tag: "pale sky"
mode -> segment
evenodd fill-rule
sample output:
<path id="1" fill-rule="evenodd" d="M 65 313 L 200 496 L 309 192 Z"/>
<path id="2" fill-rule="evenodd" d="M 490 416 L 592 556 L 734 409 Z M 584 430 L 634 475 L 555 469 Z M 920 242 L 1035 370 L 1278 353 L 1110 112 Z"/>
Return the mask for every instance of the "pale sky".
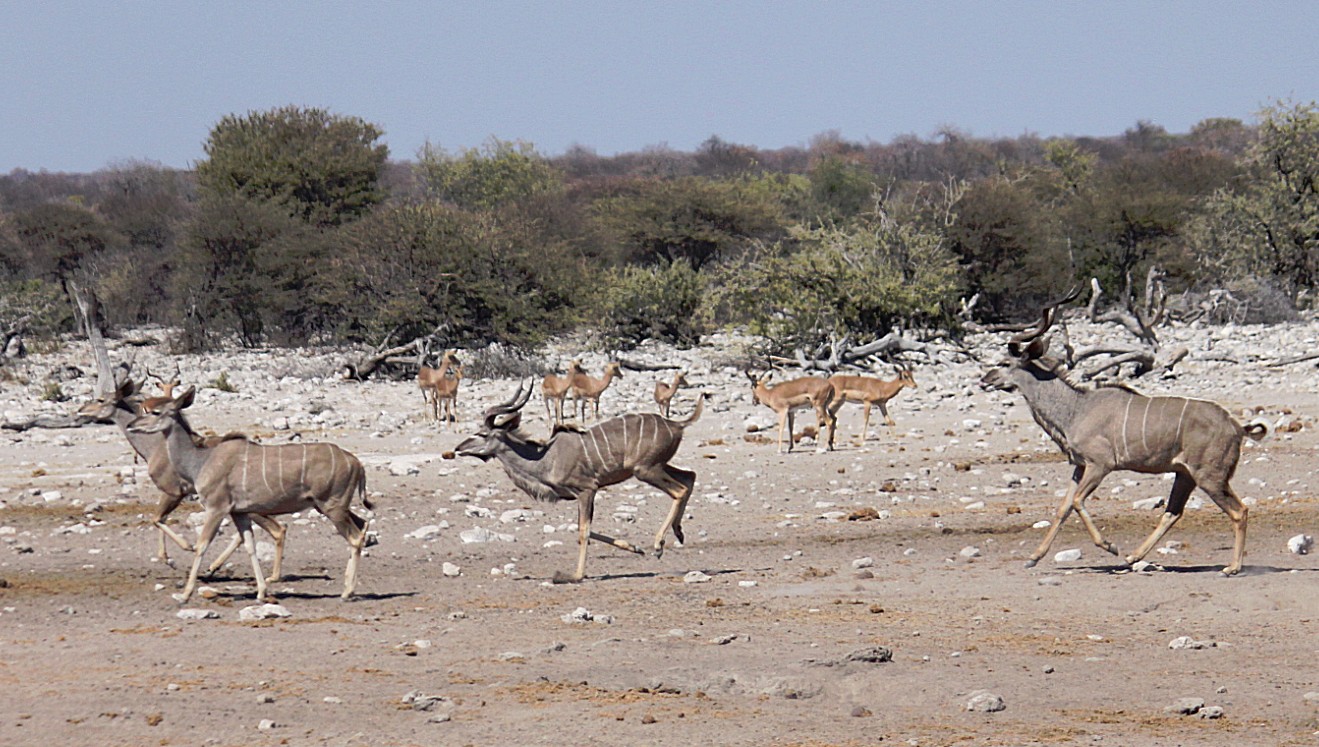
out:
<path id="1" fill-rule="evenodd" d="M 289 105 L 323 108 L 381 126 L 393 159 L 412 160 L 426 141 L 450 150 L 479 146 L 490 137 L 531 142 L 546 156 L 580 145 L 605 156 L 659 145 L 688 152 L 714 134 L 729 142 L 769 149 L 808 145 L 813 136 L 834 130 L 847 140 L 884 143 L 904 134 L 928 138 L 947 125 L 975 136 L 1117 135 L 1144 119 L 1179 134 L 1210 116 L 1254 121 L 1258 110 L 1278 100 L 1319 100 L 1319 1 L 1229 2 L 950 0 L 843 2 L 650 0 L 423 2 L 416 0 L 256 2 L 0 0 L 0 175 L 13 170 L 87 172 L 138 159 L 186 169 L 204 157 L 202 145 L 221 117 Z"/>

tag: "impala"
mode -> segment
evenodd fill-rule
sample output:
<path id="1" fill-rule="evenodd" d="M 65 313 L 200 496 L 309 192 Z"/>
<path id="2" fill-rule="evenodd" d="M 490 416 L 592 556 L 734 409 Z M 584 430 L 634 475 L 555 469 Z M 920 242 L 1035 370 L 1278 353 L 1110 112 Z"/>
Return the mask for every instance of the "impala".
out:
<path id="1" fill-rule="evenodd" d="M 567 373 L 562 376 L 551 374 L 545 376 L 540 387 L 546 408 L 547 418 L 554 424 L 563 423 L 563 406 L 564 400 L 571 388 L 572 380 L 574 376 L 583 372 L 578 360 L 572 360 L 569 365 Z M 554 408 L 551 412 L 551 402 L 555 403 Z"/>
<path id="2" fill-rule="evenodd" d="M 661 414 L 668 418 L 670 411 L 671 401 L 680 387 L 688 384 L 683 371 L 678 371 L 671 382 L 659 381 L 655 383 L 654 398 L 659 407 Z"/>
<path id="3" fill-rule="evenodd" d="M 859 438 L 863 443 L 867 437 L 872 406 L 878 406 L 885 419 L 885 425 L 896 426 L 887 409 L 887 403 L 906 387 L 918 388 L 911 369 L 903 367 L 898 370 L 898 377 L 892 380 L 884 380 L 867 376 L 836 374 L 830 377 L 829 381 L 835 388 L 835 397 L 830 408 L 831 414 L 835 416 L 844 403 L 864 404 L 864 422 Z"/>
<path id="4" fill-rule="evenodd" d="M 598 420 L 600 415 L 599 408 L 599 402 L 601 395 L 609 386 L 615 377 L 622 377 L 621 363 L 616 362 L 610 362 L 606 366 L 602 377 L 597 379 L 588 375 L 584 370 L 580 370 L 571 376 L 570 392 L 580 409 L 579 420 L 584 423 L 586 419 L 587 401 L 593 404 L 594 417 Z"/>
<path id="5" fill-rule="evenodd" d="M 443 354 L 438 368 L 426 367 L 424 363 L 429 351 L 423 346 L 419 355 L 417 380 L 432 419 L 441 422 L 442 402 L 450 423 L 455 419 L 453 407 L 456 402 L 457 388 L 463 372 L 454 350 L 446 350 Z"/>
<path id="6" fill-rule="evenodd" d="M 827 379 L 815 377 L 803 377 L 773 385 L 768 384 L 773 371 L 760 378 L 746 370 L 745 374 L 751 382 L 753 403 L 767 405 L 779 415 L 778 450 L 782 454 L 785 428 L 787 432 L 787 451 L 791 452 L 793 444 L 793 432 L 794 410 L 810 407 L 815 410 L 817 422 L 817 453 L 833 449 L 836 421 L 830 409 L 835 397 L 835 389 Z"/>

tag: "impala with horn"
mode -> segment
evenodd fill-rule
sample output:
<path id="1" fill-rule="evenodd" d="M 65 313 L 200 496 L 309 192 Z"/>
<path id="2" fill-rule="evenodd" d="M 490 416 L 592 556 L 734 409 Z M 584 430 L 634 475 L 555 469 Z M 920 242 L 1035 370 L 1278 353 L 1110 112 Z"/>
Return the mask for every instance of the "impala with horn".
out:
<path id="1" fill-rule="evenodd" d="M 1241 425 L 1223 408 L 1212 401 L 1174 396 L 1145 396 L 1125 386 L 1078 387 L 1069 379 L 1061 361 L 1046 355 L 1050 341 L 1044 336 L 1054 322 L 1058 307 L 1078 296 L 1075 289 L 1066 298 L 1044 308 L 1039 325 L 1012 337 L 1008 344 L 1009 358 L 983 376 L 980 383 L 986 388 L 1021 392 L 1034 418 L 1074 465 L 1072 484 L 1041 544 L 1030 556 L 1026 567 L 1033 567 L 1048 550 L 1066 519 L 1075 510 L 1095 545 L 1117 556 L 1117 547 L 1104 539 L 1084 505 L 1106 475 L 1116 469 L 1152 474 L 1173 473 L 1175 477 L 1165 510 L 1156 528 L 1136 550 L 1124 559 L 1130 565 L 1142 560 L 1182 516 L 1187 500 L 1196 487 L 1201 488 L 1230 519 L 1234 533 L 1233 560 L 1221 572 L 1227 576 L 1239 573 L 1244 559 L 1248 511 L 1229 484 L 1238 464 L 1243 437 L 1259 440 L 1268 430 L 1260 424 Z"/>
<path id="2" fill-rule="evenodd" d="M 642 555 L 643 551 L 627 542 L 591 531 L 596 494 L 600 489 L 634 477 L 668 494 L 672 500 L 666 519 L 655 536 L 653 547 L 657 558 L 663 555 L 666 536 L 670 528 L 680 545 L 684 542 L 682 519 L 695 482 L 695 473 L 668 464 L 678 450 L 685 429 L 695 423 L 702 414 L 704 395 L 699 396 L 694 413 L 685 420 L 671 420 L 655 413 L 632 413 L 607 420 L 588 429 L 559 427 L 546 442 L 535 441 L 519 429 L 523 409 L 533 388 L 529 383 L 525 390 L 521 386 L 511 400 L 487 409 L 481 429 L 456 447 L 457 454 L 486 460 L 497 459 L 514 484 L 533 498 L 548 502 L 574 500 L 578 507 L 578 563 L 572 582 L 584 579 L 588 540 L 593 540 Z"/>

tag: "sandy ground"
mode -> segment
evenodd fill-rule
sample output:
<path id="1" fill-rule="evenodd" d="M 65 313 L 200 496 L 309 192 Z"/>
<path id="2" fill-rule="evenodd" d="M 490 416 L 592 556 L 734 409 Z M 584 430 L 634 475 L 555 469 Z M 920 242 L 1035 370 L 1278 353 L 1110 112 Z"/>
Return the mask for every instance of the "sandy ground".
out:
<path id="1" fill-rule="evenodd" d="M 534 503 L 515 489 L 496 464 L 442 457 L 475 427 L 480 409 L 511 395 L 515 381 L 464 381 L 457 425 L 427 424 L 413 383 L 333 381 L 331 356 L 270 353 L 181 360 L 184 380 L 203 384 L 224 369 L 238 393 L 202 389 L 190 415 L 197 427 L 252 432 L 272 444 L 300 436 L 339 443 L 366 463 L 379 541 L 364 558 L 355 602 L 339 601 L 347 546 L 319 516 L 291 517 L 284 579 L 271 587 L 291 618 L 242 623 L 239 609 L 254 604 L 250 565 L 241 551 L 188 606 L 218 613 L 217 619 L 181 620 L 175 599 L 190 555 L 171 546 L 179 571 L 153 559 L 157 535 L 145 522 L 158 495 L 114 426 L 0 434 L 0 745 L 871 745 L 1319 745 L 1319 581 L 1313 556 L 1289 553 L 1288 538 L 1316 531 L 1316 376 L 1309 364 L 1270 369 L 1257 363 L 1315 329 L 1215 331 L 1239 362 L 1209 361 L 1193 329 L 1181 333 L 1196 346 L 1174 380 L 1139 382 L 1143 390 L 1213 397 L 1238 415 L 1247 406 L 1300 427 L 1246 448 L 1234 484 L 1252 506 L 1246 571 L 1234 579 L 1217 573 L 1230 560 L 1230 524 L 1207 499 L 1171 532 L 1152 572 L 1134 573 L 1092 545 L 1074 518 L 1037 568 L 1023 567 L 1071 474 L 1017 395 L 979 391 L 976 366 L 948 359 L 916 368 L 919 387 L 893 400 L 896 429 L 875 424 L 865 445 L 855 442 L 861 409 L 843 409 L 837 451 L 818 455 L 808 442 L 786 455 L 746 427 L 772 423 L 770 411 L 752 405 L 744 378 L 709 349 L 678 352 L 694 386 L 675 399 L 675 416 L 687 415 L 696 389 L 715 395 L 700 422 L 690 428 L 675 463 L 698 471 L 698 483 L 685 523 L 689 541 L 658 559 L 593 545 L 585 583 L 557 586 L 548 580 L 576 563 L 573 505 Z M 1121 473 L 1110 476 L 1089 505 L 1107 537 L 1128 552 L 1153 528 L 1160 512 L 1131 505 L 1168 492 L 1165 478 Z M 602 493 L 596 518 L 599 530 L 647 545 L 667 510 L 667 497 L 634 481 Z M 656 375 L 630 372 L 601 401 L 607 413 L 648 410 Z M 66 359 L 86 365 L 85 351 L 72 347 L 26 363 L 33 376 Z M 41 384 L 4 383 L 5 409 L 19 409 Z M 1002 697 L 1004 711 L 967 710 L 977 689 Z M 1199 699 L 1219 719 L 1168 711 L 1183 698 Z M 460 531 L 487 528 L 511 540 L 464 544 Z M 531 431 L 547 430 L 538 395 L 526 409 Z M 1076 562 L 1055 563 L 1054 552 L 1081 549 Z M 1182 635 L 1204 647 L 1169 648 Z M 192 503 L 175 514 L 174 525 L 184 527 Z M 892 661 L 873 661 L 878 646 L 891 651 Z"/>

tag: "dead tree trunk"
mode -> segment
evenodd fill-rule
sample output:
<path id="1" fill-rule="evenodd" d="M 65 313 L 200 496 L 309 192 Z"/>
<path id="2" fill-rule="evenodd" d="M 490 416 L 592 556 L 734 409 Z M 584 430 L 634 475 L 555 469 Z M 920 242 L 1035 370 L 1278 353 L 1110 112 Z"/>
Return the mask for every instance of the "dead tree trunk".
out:
<path id="1" fill-rule="evenodd" d="M 82 324 L 95 358 L 97 371 L 97 390 L 99 394 L 107 394 L 113 391 L 116 384 L 99 319 L 99 302 L 94 291 L 82 289 L 74 280 L 67 280 L 66 285 L 75 303 Z"/>

